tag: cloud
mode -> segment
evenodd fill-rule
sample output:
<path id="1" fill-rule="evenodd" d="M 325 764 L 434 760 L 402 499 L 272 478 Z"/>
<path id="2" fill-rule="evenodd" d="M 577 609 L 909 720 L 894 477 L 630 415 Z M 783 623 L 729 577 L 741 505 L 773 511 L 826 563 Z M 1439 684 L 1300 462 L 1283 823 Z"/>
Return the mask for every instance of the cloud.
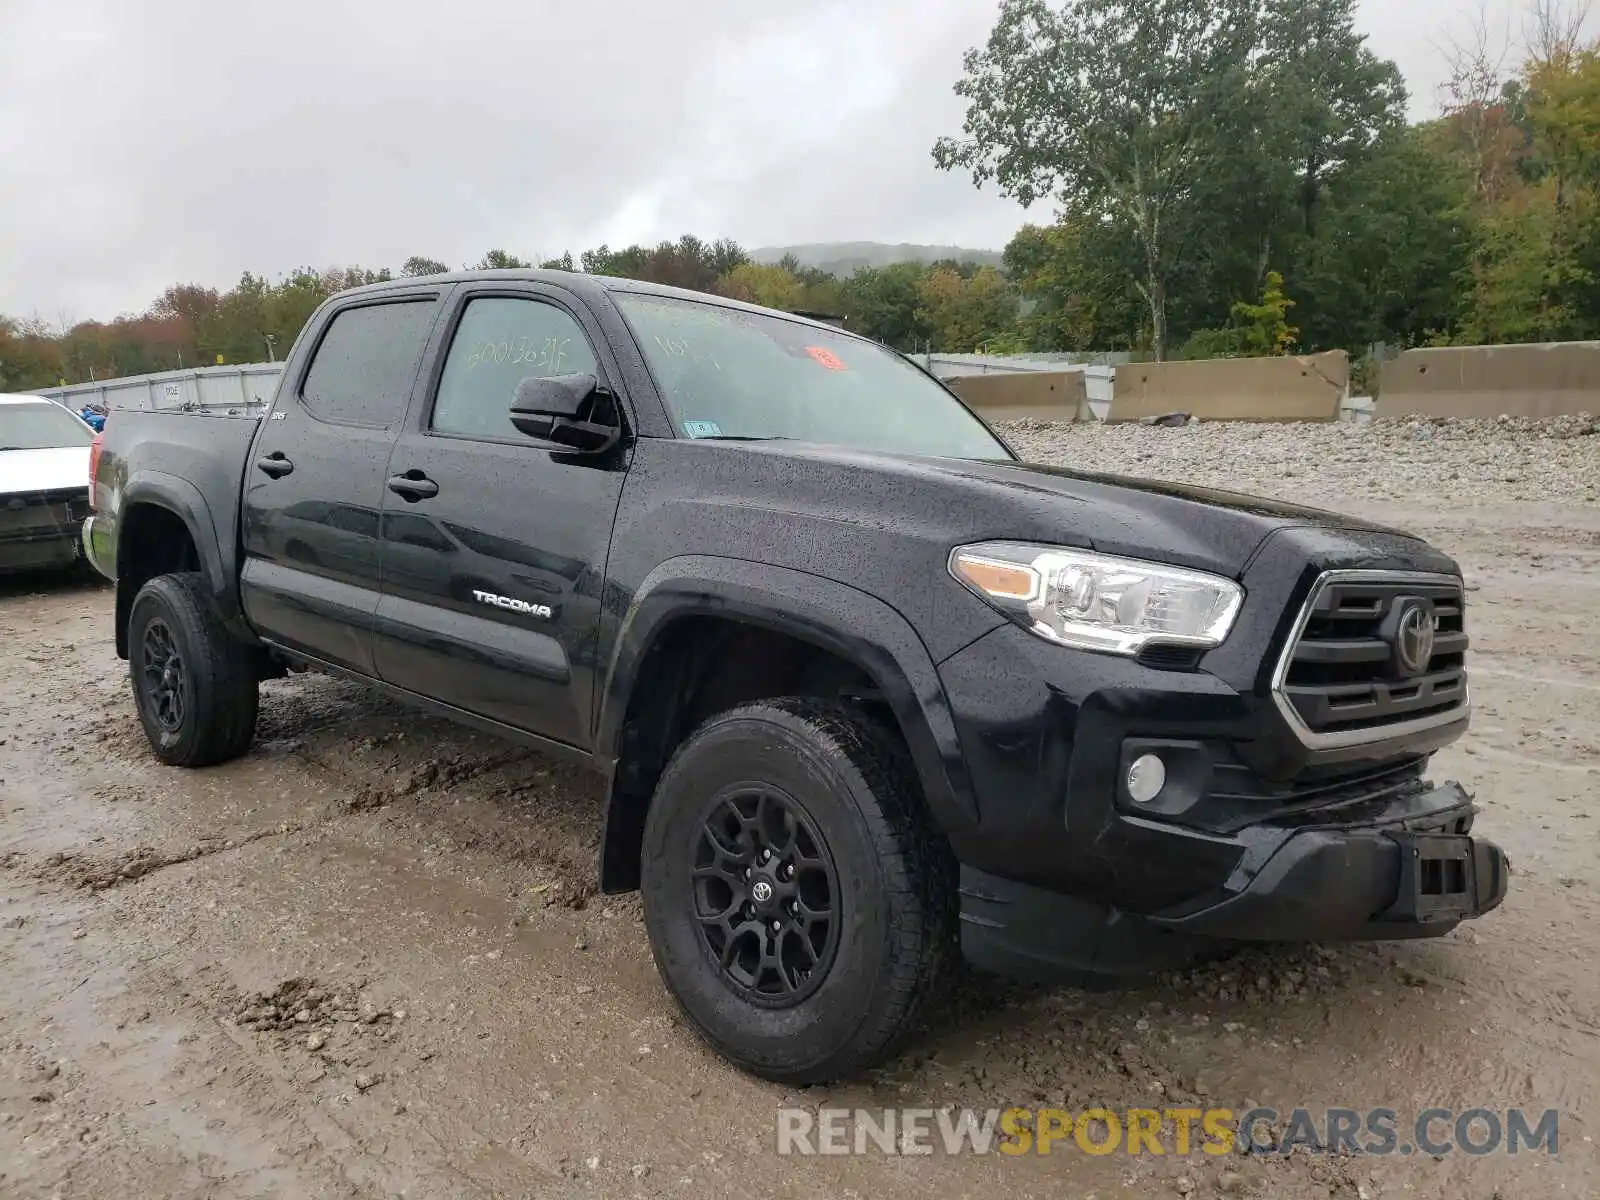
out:
<path id="1" fill-rule="evenodd" d="M 274 276 L 303 265 L 395 266 L 414 253 L 465 264 L 493 245 L 527 256 L 694 234 L 757 244 L 866 239 L 1002 246 L 1026 216 L 1015 205 L 931 164 L 933 139 L 959 129 L 963 109 L 952 91 L 963 50 L 984 40 L 997 10 L 992 0 L 822 0 L 784 6 L 736 0 L 589 0 L 460 0 L 452 6 L 408 0 L 280 0 L 269 7 L 177 0 L 3 0 L 0 20 L 0 312 L 100 318 L 144 308 L 166 285 L 183 280 L 227 287 L 246 269 Z M 1408 73 L 1424 71 L 1432 30 L 1460 13 L 1448 0 L 1369 3 L 1361 11 L 1378 52 L 1399 55 Z"/>

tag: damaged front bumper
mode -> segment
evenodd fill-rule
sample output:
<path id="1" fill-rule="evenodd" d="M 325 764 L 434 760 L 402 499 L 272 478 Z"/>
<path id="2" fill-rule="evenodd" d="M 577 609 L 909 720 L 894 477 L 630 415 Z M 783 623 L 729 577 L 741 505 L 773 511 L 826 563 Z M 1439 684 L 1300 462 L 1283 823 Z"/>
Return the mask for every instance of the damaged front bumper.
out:
<path id="1" fill-rule="evenodd" d="M 1507 855 L 1493 842 L 1470 835 L 1476 808 L 1459 784 L 1448 783 L 1411 798 L 1417 817 L 1358 825 L 1255 825 L 1232 836 L 1240 851 L 1236 864 L 1221 884 L 1176 906 L 1140 915 L 1089 904 L 1079 898 L 963 866 L 961 877 L 962 952 L 974 966 L 1016 976 L 1085 982 L 1179 965 L 1209 948 L 1240 941 L 1357 941 L 1435 937 L 1496 908 L 1505 898 L 1510 867 Z"/>

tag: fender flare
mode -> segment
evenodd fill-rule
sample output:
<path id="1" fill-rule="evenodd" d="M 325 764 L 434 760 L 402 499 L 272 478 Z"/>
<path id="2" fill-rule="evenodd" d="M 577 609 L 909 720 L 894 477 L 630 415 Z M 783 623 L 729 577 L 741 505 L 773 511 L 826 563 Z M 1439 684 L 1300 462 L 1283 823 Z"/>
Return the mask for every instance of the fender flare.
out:
<path id="1" fill-rule="evenodd" d="M 132 577 L 126 558 L 131 552 L 131 541 L 124 534 L 129 510 L 138 504 L 162 508 L 178 517 L 186 527 L 197 554 L 201 573 L 209 593 L 230 626 L 236 625 L 235 608 L 228 603 L 238 592 L 223 559 L 222 546 L 208 502 L 192 482 L 166 472 L 142 470 L 131 474 L 121 490 L 118 505 L 117 579 L 118 585 L 116 636 L 118 653 L 125 657 L 127 652 L 127 618 L 133 598 L 124 582 Z"/>
<path id="2" fill-rule="evenodd" d="M 945 832 L 977 823 L 979 813 L 948 700 L 928 650 L 906 618 L 885 602 L 850 585 L 789 568 L 737 559 L 695 555 L 676 557 L 660 564 L 642 581 L 621 623 L 601 697 L 595 744 L 597 765 L 603 765 L 612 784 L 602 839 L 602 888 L 616 879 L 614 857 L 606 852 L 613 836 L 632 837 L 639 818 L 622 810 L 635 802 L 617 786 L 626 714 L 643 664 L 662 633 L 683 616 L 716 616 L 781 632 L 813 644 L 859 667 L 882 693 L 906 739 L 931 818 Z"/>

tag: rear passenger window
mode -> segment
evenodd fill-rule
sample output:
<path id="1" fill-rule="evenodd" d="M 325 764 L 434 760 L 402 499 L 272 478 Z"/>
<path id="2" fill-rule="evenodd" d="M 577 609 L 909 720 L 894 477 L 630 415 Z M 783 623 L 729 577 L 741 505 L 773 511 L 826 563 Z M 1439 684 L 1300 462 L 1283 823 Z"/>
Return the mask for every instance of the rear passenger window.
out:
<path id="1" fill-rule="evenodd" d="M 435 431 L 472 437 L 522 438 L 510 421 L 509 411 L 518 384 L 523 378 L 599 372 L 589 343 L 577 321 L 559 306 L 531 299 L 486 297 L 470 301 L 453 338 L 440 381 L 431 426 Z"/>
<path id="2" fill-rule="evenodd" d="M 302 400 L 313 415 L 327 422 L 385 428 L 395 425 L 403 414 L 436 312 L 436 302 L 432 299 L 369 305 L 340 311 L 334 318 L 315 353 L 302 388 Z"/>

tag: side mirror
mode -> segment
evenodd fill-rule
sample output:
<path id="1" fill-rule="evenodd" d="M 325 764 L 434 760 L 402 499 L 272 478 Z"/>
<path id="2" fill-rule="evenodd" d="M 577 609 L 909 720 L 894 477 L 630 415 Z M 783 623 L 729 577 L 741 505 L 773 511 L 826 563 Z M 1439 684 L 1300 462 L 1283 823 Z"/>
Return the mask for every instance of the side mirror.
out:
<path id="1" fill-rule="evenodd" d="M 583 453 L 599 453 L 609 449 L 620 439 L 621 430 L 614 397 L 591 373 L 525 378 L 518 383 L 509 413 L 512 424 L 521 432 L 531 437 L 555 443 Z"/>

